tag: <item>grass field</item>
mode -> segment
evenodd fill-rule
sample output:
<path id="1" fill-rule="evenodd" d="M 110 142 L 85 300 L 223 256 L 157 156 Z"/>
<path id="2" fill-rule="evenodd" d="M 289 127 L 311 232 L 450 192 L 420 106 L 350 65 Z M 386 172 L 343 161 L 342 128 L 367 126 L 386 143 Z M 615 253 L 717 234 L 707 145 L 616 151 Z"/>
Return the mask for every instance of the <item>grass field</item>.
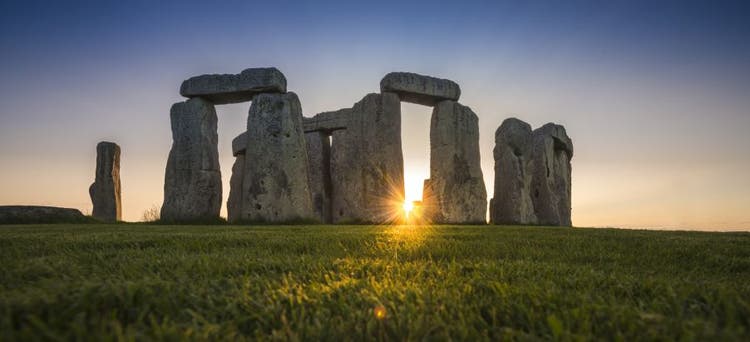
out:
<path id="1" fill-rule="evenodd" d="M 0 226 L 0 341 L 40 339 L 179 339 L 386 340 L 457 339 L 461 340 L 534 339 L 695 339 L 750 340 L 750 234 L 473 226 L 410 227 L 406 226 L 173 226 L 124 224 L 96 225 Z"/>

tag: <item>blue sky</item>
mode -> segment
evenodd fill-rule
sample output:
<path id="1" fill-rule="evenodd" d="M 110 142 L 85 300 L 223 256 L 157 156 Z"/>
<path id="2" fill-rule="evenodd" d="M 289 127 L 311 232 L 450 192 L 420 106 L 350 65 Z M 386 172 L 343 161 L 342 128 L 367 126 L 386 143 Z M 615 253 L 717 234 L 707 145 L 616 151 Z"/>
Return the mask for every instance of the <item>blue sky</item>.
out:
<path id="1" fill-rule="evenodd" d="M 236 73 L 247 67 L 276 66 L 286 74 L 290 90 L 299 94 L 305 115 L 350 106 L 369 92 L 377 92 L 380 78 L 389 71 L 411 71 L 455 80 L 462 86 L 462 101 L 480 115 L 482 163 L 490 197 L 492 193 L 492 153 L 494 131 L 506 117 L 517 116 L 536 127 L 550 121 L 565 125 L 577 148 L 573 163 L 573 220 L 576 225 L 685 228 L 750 229 L 750 181 L 745 175 L 750 163 L 750 19 L 750 1 L 637 1 L 337 2 L 231 1 L 197 2 L 115 1 L 64 2 L 6 1 L 0 4 L 0 118 L 0 204 L 22 203 L 51 204 L 91 210 L 86 188 L 92 182 L 96 141 L 113 139 L 123 147 L 123 194 L 125 219 L 137 220 L 148 206 L 161 204 L 164 165 L 170 144 L 169 106 L 181 100 L 177 89 L 184 78 L 203 73 Z M 407 183 L 417 184 L 427 175 L 429 107 L 402 105 Z M 244 129 L 248 104 L 219 107 L 220 150 L 224 180 L 228 180 L 232 159 L 228 152 L 230 140 Z"/>

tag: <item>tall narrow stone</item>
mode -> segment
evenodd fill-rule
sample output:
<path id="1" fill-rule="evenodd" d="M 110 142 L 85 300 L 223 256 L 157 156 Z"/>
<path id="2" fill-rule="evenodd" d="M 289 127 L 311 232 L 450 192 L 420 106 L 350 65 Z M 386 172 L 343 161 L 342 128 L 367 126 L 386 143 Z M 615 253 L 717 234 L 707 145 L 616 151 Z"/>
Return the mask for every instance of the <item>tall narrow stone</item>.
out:
<path id="1" fill-rule="evenodd" d="M 330 145 L 329 136 L 322 132 L 311 132 L 305 134 L 307 145 L 308 161 L 310 185 L 314 211 L 319 222 L 332 223 L 331 210 L 331 195 L 330 156 Z"/>
<path id="2" fill-rule="evenodd" d="M 314 218 L 310 191 L 305 137 L 302 128 L 301 106 L 295 93 L 284 94 L 259 94 L 254 97 L 249 113 L 247 128 L 247 144 L 242 189 L 242 220 L 260 222 L 285 222 L 310 219 Z"/>
<path id="3" fill-rule="evenodd" d="M 245 156 L 247 144 L 247 133 L 245 132 L 233 139 L 232 144 L 233 156 L 235 157 L 235 161 L 232 167 L 232 174 L 230 180 L 230 189 L 227 204 L 227 218 L 229 222 L 235 223 L 242 220 L 242 200 L 243 189 L 242 187 L 244 175 L 245 162 Z"/>
<path id="4" fill-rule="evenodd" d="M 430 198 L 425 198 L 425 207 L 431 216 L 430 221 L 438 223 L 486 223 L 486 191 L 483 179 L 480 162 L 478 117 L 470 108 L 454 101 L 446 100 L 437 104 L 432 113 L 430 137 L 430 178 L 426 185 L 429 189 Z"/>
<path id="5" fill-rule="evenodd" d="M 490 221 L 495 224 L 535 224 L 537 220 L 529 191 L 532 173 L 528 171 L 531 160 L 531 153 L 532 131 L 530 125 L 518 119 L 511 118 L 505 120 L 497 130 L 495 134 L 495 146 L 493 153 L 495 162 L 494 169 L 495 173 L 494 192 L 494 197 L 491 201 L 490 210 Z"/>
<path id="6" fill-rule="evenodd" d="M 332 135 L 331 160 L 332 200 L 333 223 L 349 222 L 362 222 L 385 223 L 403 220 L 404 183 L 403 174 L 403 159 L 401 139 L 401 111 L 399 98 L 396 94 L 385 92 L 381 94 L 369 94 L 353 106 L 349 111 L 346 129 L 334 131 Z"/>
<path id="7" fill-rule="evenodd" d="M 571 166 L 570 161 L 573 154 L 573 145 L 563 126 L 548 123 L 534 131 L 532 135 L 532 148 L 533 160 L 530 168 L 532 175 L 531 196 L 539 224 L 548 225 L 571 226 Z"/>
<path id="8" fill-rule="evenodd" d="M 93 204 L 92 216 L 97 219 L 109 222 L 121 221 L 121 194 L 120 171 L 120 148 L 117 144 L 110 142 L 101 142 L 97 144 L 97 156 L 95 180 L 89 189 L 90 196 Z"/>
<path id="9" fill-rule="evenodd" d="M 189 221 L 218 219 L 221 205 L 222 193 L 222 186 L 218 155 L 217 117 L 213 104 L 200 98 L 194 98 L 187 101 L 174 104 L 171 109 L 171 122 L 173 141 L 165 173 L 164 200 L 161 210 L 161 219 L 165 221 Z"/>

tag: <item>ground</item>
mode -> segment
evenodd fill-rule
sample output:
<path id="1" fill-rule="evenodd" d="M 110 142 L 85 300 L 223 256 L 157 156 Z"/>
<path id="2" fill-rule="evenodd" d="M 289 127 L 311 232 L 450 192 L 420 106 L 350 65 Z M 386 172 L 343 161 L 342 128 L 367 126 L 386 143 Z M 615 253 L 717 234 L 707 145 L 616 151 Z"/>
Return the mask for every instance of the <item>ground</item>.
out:
<path id="1" fill-rule="evenodd" d="M 43 339 L 215 339 L 387 340 L 456 339 L 460 340 L 535 339 L 656 339 L 750 340 L 750 233 L 668 232 L 565 228 L 473 226 L 173 226 L 126 224 L 106 225 L 72 225 L 0 226 L 0 341 Z"/>

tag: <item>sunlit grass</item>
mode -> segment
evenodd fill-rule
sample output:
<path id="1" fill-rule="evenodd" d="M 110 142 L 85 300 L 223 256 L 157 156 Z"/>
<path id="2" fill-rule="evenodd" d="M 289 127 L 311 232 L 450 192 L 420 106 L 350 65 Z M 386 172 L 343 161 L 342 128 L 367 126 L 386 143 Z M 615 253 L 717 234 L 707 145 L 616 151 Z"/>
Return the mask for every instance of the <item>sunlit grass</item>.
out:
<path id="1" fill-rule="evenodd" d="M 750 234 L 660 232 L 522 227 L 406 225 L 380 226 L 159 226 L 118 224 L 112 225 L 0 226 L 0 341 L 59 339 L 284 340 L 449 340 L 561 339 L 566 340 L 748 340 L 750 332 Z"/>

